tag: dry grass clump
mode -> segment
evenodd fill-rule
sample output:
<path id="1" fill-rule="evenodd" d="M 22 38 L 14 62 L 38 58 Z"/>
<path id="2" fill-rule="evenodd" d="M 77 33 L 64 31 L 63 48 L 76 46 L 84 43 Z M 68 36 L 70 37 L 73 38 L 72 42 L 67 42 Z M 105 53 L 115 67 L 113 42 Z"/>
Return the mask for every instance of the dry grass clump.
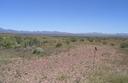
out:
<path id="1" fill-rule="evenodd" d="M 127 83 L 128 81 L 128 74 L 123 74 L 122 72 L 120 73 L 115 73 L 111 71 L 102 70 L 98 70 L 94 72 L 90 75 L 89 79 L 89 83 Z M 116 71 L 116 70 L 115 69 L 115 71 Z"/>

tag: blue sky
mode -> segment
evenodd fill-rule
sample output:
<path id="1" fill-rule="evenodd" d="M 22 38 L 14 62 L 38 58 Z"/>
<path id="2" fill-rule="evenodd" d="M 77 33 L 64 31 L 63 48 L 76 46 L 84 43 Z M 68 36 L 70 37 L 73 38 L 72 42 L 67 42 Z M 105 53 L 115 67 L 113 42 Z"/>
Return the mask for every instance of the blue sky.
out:
<path id="1" fill-rule="evenodd" d="M 23 30 L 36 31 L 40 30 L 41 31 L 57 31 L 68 32 L 79 33 L 94 32 L 113 33 L 128 33 L 128 0 L 0 0 L 0 27 L 7 29 Z"/>

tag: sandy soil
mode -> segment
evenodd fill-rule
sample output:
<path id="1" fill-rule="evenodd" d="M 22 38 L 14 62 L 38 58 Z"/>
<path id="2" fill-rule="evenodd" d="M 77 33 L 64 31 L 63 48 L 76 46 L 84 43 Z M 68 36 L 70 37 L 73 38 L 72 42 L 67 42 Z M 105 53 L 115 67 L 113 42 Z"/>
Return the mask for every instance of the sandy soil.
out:
<path id="1" fill-rule="evenodd" d="M 88 83 L 88 74 L 97 68 L 96 65 L 101 64 L 108 64 L 111 59 L 116 56 L 116 50 L 111 48 L 112 47 L 101 46 L 103 47 L 91 45 L 81 45 L 71 49 L 69 51 L 60 53 L 56 55 L 53 55 L 48 57 L 44 57 L 39 59 L 35 59 L 29 60 L 18 59 L 7 65 L 1 66 L 1 68 L 0 83 Z M 95 48 L 96 46 L 97 50 Z"/>

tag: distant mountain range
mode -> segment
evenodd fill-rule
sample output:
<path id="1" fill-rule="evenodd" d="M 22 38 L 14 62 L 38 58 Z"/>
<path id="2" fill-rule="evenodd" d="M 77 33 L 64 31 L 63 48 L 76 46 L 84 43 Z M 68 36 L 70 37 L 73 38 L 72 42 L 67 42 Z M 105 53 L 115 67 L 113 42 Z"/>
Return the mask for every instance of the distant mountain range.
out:
<path id="1" fill-rule="evenodd" d="M 29 35 L 39 35 L 52 36 L 78 36 L 85 37 L 83 36 L 88 37 L 119 37 L 128 38 L 128 33 L 120 33 L 112 34 L 98 33 L 95 32 L 91 33 L 69 33 L 65 32 L 51 31 L 20 31 L 8 29 L 0 28 L 0 33 L 7 33 L 16 34 Z"/>
<path id="2" fill-rule="evenodd" d="M 52 36 L 57 35 L 72 35 L 72 33 L 63 32 L 55 31 L 20 31 L 9 29 L 0 28 L 0 33 L 7 33 L 20 34 L 33 35 L 52 35 L 50 36 L 54 35 Z"/>

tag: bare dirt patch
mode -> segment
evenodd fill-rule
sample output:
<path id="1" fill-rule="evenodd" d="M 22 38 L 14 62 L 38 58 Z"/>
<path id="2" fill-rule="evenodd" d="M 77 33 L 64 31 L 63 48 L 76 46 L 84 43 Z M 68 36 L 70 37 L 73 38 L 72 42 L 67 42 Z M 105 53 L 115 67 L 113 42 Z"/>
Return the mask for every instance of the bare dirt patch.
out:
<path id="1" fill-rule="evenodd" d="M 108 66 L 112 66 L 110 62 L 116 57 L 116 50 L 110 47 L 104 46 L 85 45 L 80 45 L 75 48 L 71 49 L 68 51 L 59 53 L 59 54 L 41 58 L 37 59 L 30 59 L 32 60 L 24 59 L 18 59 L 9 64 L 5 65 L 2 65 L 0 68 L 0 81 L 3 83 L 88 83 L 88 77 L 89 73 L 93 71 L 99 67 L 96 65 L 103 65 L 107 64 Z M 96 47 L 97 49 L 94 48 Z"/>

